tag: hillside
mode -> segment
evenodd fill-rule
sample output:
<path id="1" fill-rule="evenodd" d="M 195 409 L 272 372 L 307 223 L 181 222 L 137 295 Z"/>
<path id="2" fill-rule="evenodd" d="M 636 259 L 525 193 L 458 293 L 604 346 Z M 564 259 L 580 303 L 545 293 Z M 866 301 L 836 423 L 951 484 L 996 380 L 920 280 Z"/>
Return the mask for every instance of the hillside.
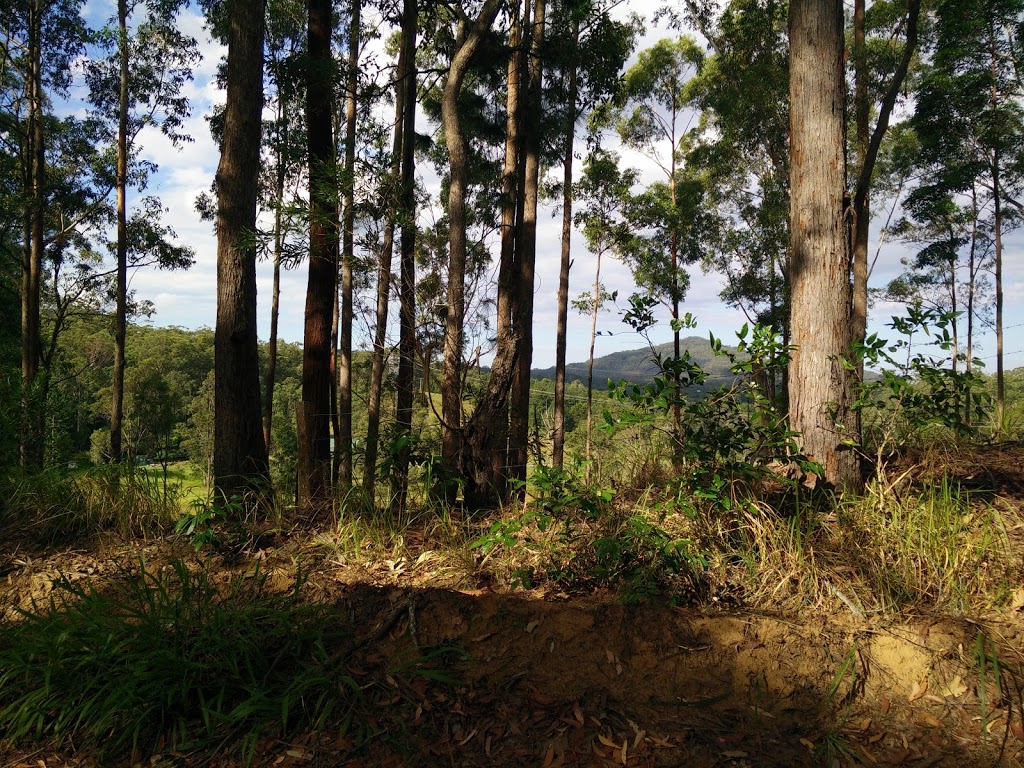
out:
<path id="1" fill-rule="evenodd" d="M 616 352 L 594 359 L 594 382 L 596 388 L 603 389 L 609 379 L 616 381 L 623 380 L 639 384 L 651 381 L 657 370 L 651 349 L 645 347 L 637 349 Z M 731 380 L 729 358 L 714 355 L 707 338 L 691 336 L 681 340 L 681 349 L 688 350 L 695 361 L 710 374 L 706 388 L 714 388 Z M 579 381 L 586 383 L 588 365 L 586 359 L 578 362 L 567 363 L 566 382 Z M 530 372 L 534 379 L 553 379 L 555 374 L 554 366 L 544 369 L 535 369 Z M 674 346 L 670 342 L 654 348 L 663 355 L 671 355 Z M 575 351 L 569 350 L 570 356 Z"/>

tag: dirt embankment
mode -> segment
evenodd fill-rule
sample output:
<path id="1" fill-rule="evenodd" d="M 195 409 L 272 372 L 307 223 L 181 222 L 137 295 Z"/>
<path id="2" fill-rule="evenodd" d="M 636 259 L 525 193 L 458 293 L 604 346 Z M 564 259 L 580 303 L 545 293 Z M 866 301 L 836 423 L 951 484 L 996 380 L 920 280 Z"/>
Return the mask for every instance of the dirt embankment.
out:
<path id="1" fill-rule="evenodd" d="M 437 656 L 451 682 L 423 686 L 399 700 L 401 733 L 379 734 L 357 749 L 351 737 L 314 736 L 262 743 L 255 765 L 452 766 L 801 766 L 805 765 L 1024 766 L 1020 668 L 1024 668 L 1024 624 L 1018 611 L 1007 610 L 978 622 L 924 617 L 903 621 L 860 619 L 848 612 L 789 616 L 739 611 L 711 613 L 673 607 L 621 605 L 605 594 L 567 601 L 527 592 L 455 591 L 398 583 L 370 585 L 358 574 L 323 561 L 308 573 L 302 594 L 332 604 L 359 637 L 373 639 L 360 663 L 385 667 L 398 659 L 448 646 L 453 652 Z M 76 580 L 115 576 L 119 564 L 138 560 L 140 549 L 94 552 L 77 551 L 5 561 L 0 592 L 5 608 L 44 601 L 60 576 Z M 7 751 L 3 766 L 86 765 L 89 759 L 48 752 Z M 262 558 L 274 591 L 290 590 L 294 577 L 290 558 L 272 553 Z M 160 756 L 154 765 L 210 765 L 209 755 Z M 171 556 L 173 547 L 157 541 L 144 554 L 151 565 Z"/>

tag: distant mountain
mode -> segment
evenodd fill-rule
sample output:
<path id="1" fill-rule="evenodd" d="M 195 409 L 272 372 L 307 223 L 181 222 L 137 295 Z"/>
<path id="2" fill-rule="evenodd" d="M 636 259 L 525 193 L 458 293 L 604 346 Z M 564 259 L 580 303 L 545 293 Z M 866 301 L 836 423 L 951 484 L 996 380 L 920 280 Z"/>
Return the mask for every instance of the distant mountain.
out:
<path id="1" fill-rule="evenodd" d="M 652 350 L 648 347 L 617 352 L 594 359 L 594 384 L 596 389 L 604 389 L 609 379 L 615 381 L 624 380 L 637 384 L 649 383 L 657 372 Z M 730 383 L 733 379 L 728 358 L 714 355 L 707 338 L 692 336 L 681 339 L 681 349 L 689 351 L 691 356 L 710 376 L 704 388 L 713 389 L 722 384 Z M 569 363 L 566 367 L 566 382 L 579 381 L 585 384 L 587 379 L 587 360 Z M 536 379 L 554 379 L 555 369 L 551 367 L 544 369 L 533 369 L 530 374 Z M 670 342 L 654 348 L 663 355 L 670 356 L 674 345 Z"/>

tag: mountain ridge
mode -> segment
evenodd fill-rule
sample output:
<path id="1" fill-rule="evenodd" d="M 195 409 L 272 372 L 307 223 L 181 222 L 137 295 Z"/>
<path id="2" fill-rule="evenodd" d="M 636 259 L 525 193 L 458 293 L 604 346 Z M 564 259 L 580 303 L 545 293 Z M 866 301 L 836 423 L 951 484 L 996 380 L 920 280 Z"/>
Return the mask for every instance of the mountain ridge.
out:
<path id="1" fill-rule="evenodd" d="M 619 351 L 596 357 L 594 361 L 594 385 L 603 390 L 608 380 L 617 381 L 624 380 L 634 384 L 648 384 L 659 371 L 654 360 L 655 354 L 668 355 L 673 354 L 673 341 L 655 346 Z M 710 376 L 704 388 L 711 388 L 731 382 L 734 378 L 730 370 L 731 363 L 726 356 L 715 356 L 708 338 L 689 336 L 680 340 L 681 349 L 689 352 L 695 363 L 701 366 Z M 586 384 L 588 363 L 584 360 L 566 364 L 566 382 L 579 381 Z M 534 379 L 553 379 L 555 371 L 555 366 L 530 370 Z M 732 347 L 727 347 L 731 352 L 736 350 Z"/>

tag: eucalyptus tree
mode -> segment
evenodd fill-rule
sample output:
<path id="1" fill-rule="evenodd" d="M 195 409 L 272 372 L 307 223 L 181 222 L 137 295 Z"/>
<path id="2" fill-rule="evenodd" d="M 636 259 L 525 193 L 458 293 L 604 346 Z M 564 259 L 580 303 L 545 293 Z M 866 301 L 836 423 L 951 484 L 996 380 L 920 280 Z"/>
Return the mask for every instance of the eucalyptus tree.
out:
<path id="1" fill-rule="evenodd" d="M 11 207 L 5 216 L 6 244 L 10 247 L 20 240 L 19 246 L 11 248 L 20 289 L 21 311 L 21 402 L 19 422 L 19 459 L 24 468 L 39 469 L 43 462 L 45 399 L 40 396 L 38 381 L 42 352 L 40 309 L 45 250 L 66 230 L 59 221 L 55 227 L 47 201 L 50 190 L 47 174 L 48 126 L 60 125 L 46 114 L 51 96 L 66 94 L 73 75 L 72 63 L 82 52 L 91 35 L 81 16 L 82 0 L 17 0 L 9 4 L 2 21 L 2 46 L 0 50 L 5 97 L 2 134 L 6 150 L 17 159 L 18 194 L 6 198 Z"/>
<path id="2" fill-rule="evenodd" d="M 226 78 L 227 93 L 220 161 L 216 176 L 218 260 L 217 302 L 217 324 L 215 334 L 215 427 L 214 472 L 216 489 L 228 497 L 244 492 L 268 479 L 268 460 L 261 419 L 258 344 L 256 319 L 255 228 L 262 124 L 265 0 L 247 4 L 239 0 L 227 0 L 228 50 Z"/>
<path id="3" fill-rule="evenodd" d="M 584 0 L 580 2 L 566 1 L 555 4 L 551 18 L 551 39 L 548 46 L 550 75 L 546 98 L 547 108 L 563 111 L 562 176 L 562 219 L 556 339 L 552 463 L 556 467 L 563 466 L 565 433 L 565 375 L 573 213 L 573 169 L 576 150 L 576 132 L 579 121 L 602 100 L 611 96 L 618 85 L 620 72 L 633 49 L 640 30 L 640 20 L 634 16 L 626 21 L 613 20 L 609 11 L 615 4 Z"/>
<path id="4" fill-rule="evenodd" d="M 742 310 L 750 322 L 769 325 L 788 342 L 788 215 L 789 211 L 788 92 L 789 42 L 787 28 L 787 3 L 776 0 L 732 0 L 716 19 L 694 17 L 713 52 L 692 82 L 690 91 L 701 116 L 685 162 L 706 178 L 706 213 L 712 218 L 703 255 L 703 267 L 718 270 L 727 280 L 721 297 L 730 305 Z"/>
<path id="5" fill-rule="evenodd" d="M 880 151 L 896 104 L 905 90 L 905 84 L 913 61 L 918 52 L 918 24 L 921 13 L 921 0 L 907 0 L 904 13 L 885 2 L 876 2 L 869 10 L 865 8 L 865 0 L 855 0 L 853 62 L 854 75 L 855 165 L 852 181 L 851 210 L 852 221 L 851 228 L 852 289 L 850 333 L 852 344 L 864 341 L 867 325 L 868 285 L 868 256 L 870 216 L 870 195 Z M 875 127 L 870 126 L 871 103 L 877 100 Z M 895 41 L 894 27 L 905 31 L 901 47 Z M 857 377 L 863 378 L 863 364 L 857 363 Z M 881 23 L 875 22 L 870 16 L 880 17 Z M 895 13 L 897 20 L 895 24 L 890 20 Z"/>
<path id="6" fill-rule="evenodd" d="M 823 467 L 825 481 L 837 487 L 857 487 L 861 481 L 857 455 L 843 443 L 855 436 L 849 428 L 853 423 L 850 375 L 843 358 L 848 346 L 850 315 L 850 240 L 847 223 L 845 136 L 844 32 L 842 3 L 838 0 L 792 0 L 789 15 L 790 45 L 790 152 L 791 331 L 794 347 L 789 368 L 789 404 L 790 428 L 801 434 L 805 452 Z"/>
<path id="7" fill-rule="evenodd" d="M 264 176 L 263 193 L 273 211 L 273 270 L 269 333 L 263 397 L 263 424 L 264 438 L 269 453 L 272 445 L 275 383 L 278 354 L 278 334 L 282 268 L 299 260 L 298 250 L 290 241 L 294 236 L 299 216 L 296 205 L 290 204 L 287 192 L 290 187 L 299 187 L 304 181 L 301 150 L 304 125 L 300 101 L 302 93 L 298 63 L 305 41 L 304 6 L 297 0 L 270 0 L 267 8 L 266 39 L 267 72 L 273 103 L 273 120 L 265 125 L 264 137 L 272 162 Z"/>
<path id="8" fill-rule="evenodd" d="M 952 316 L 949 326 L 952 337 L 952 368 L 955 372 L 962 358 L 968 371 L 972 366 L 974 332 L 986 286 L 981 270 L 991 270 L 993 242 L 990 221 L 984 221 L 978 207 L 978 196 L 973 189 L 959 201 L 949 194 L 914 195 L 908 203 L 912 216 L 900 221 L 894 229 L 895 234 L 904 241 L 921 247 L 914 254 L 901 260 L 904 267 L 904 272 L 886 287 L 886 299 L 927 306 Z M 966 346 L 963 342 L 961 330 L 966 324 Z"/>
<path id="9" fill-rule="evenodd" d="M 92 103 L 100 120 L 112 124 L 113 142 L 116 146 L 116 217 L 115 348 L 111 416 L 111 459 L 119 462 L 122 457 L 122 419 L 123 411 L 129 258 L 128 209 L 127 196 L 131 156 L 139 151 L 140 132 L 154 126 L 177 147 L 191 139 L 180 131 L 190 112 L 188 101 L 182 94 L 183 86 L 192 79 L 191 67 L 199 58 L 196 40 L 179 30 L 175 19 L 183 0 L 118 0 L 116 17 L 104 37 L 112 51 L 108 58 L 92 61 L 87 75 Z M 131 186 L 144 189 L 151 168 L 141 166 L 132 174 Z"/>
<path id="10" fill-rule="evenodd" d="M 1006 200 L 1017 198 L 1024 184 L 1024 88 L 1019 75 L 1021 60 L 1018 35 L 1024 4 L 1019 0 L 988 0 L 974 4 L 960 4 L 943 0 L 936 5 L 936 46 L 920 87 L 913 122 L 921 143 L 921 159 L 929 170 L 924 184 L 911 198 L 939 194 L 962 195 L 978 188 L 985 194 L 981 207 L 991 210 L 995 292 L 997 423 L 1001 424 L 1005 391 L 1003 364 L 1003 236 L 1007 227 L 1020 221 L 1019 216 L 1007 217 Z"/>
<path id="11" fill-rule="evenodd" d="M 341 187 L 343 215 L 341 236 L 342 246 L 340 257 L 340 299 L 337 374 L 337 428 L 335 432 L 335 456 L 336 478 L 342 493 L 351 486 L 353 477 L 352 454 L 352 354 L 353 297 L 353 273 L 356 209 L 355 188 L 357 136 L 357 109 L 359 78 L 361 0 L 350 0 L 347 40 L 347 63 L 344 80 L 344 164 L 341 170 Z"/>
<path id="12" fill-rule="evenodd" d="M 298 416 L 298 504 L 312 510 L 330 504 L 332 459 L 330 441 L 332 397 L 331 353 L 331 327 L 338 275 L 337 178 L 332 113 L 332 100 L 337 73 L 331 50 L 332 6 L 330 0 L 310 0 L 308 4 L 308 58 L 306 66 L 306 113 L 309 172 L 309 255 L 305 313 L 302 386 L 302 401 Z"/>
<path id="13" fill-rule="evenodd" d="M 417 17 L 415 2 L 404 2 L 397 19 L 401 30 L 393 82 L 395 110 L 388 173 L 379 190 L 379 211 L 383 212 L 384 224 L 377 266 L 376 305 L 370 379 L 367 401 L 368 422 L 364 452 L 363 491 L 368 500 L 373 501 L 375 493 L 388 322 L 395 237 L 398 232 L 400 250 L 403 257 L 407 245 L 411 262 L 402 260 L 399 290 L 402 295 L 400 310 L 400 339 L 408 337 L 405 352 L 399 351 L 404 363 L 399 379 L 401 383 L 399 399 L 403 407 L 401 420 L 396 418 L 407 439 L 411 429 L 413 390 L 412 374 L 415 351 L 415 325 L 411 316 L 415 289 L 415 206 L 414 173 L 416 78 L 415 57 Z M 408 455 L 406 451 L 392 466 L 393 496 L 399 509 L 404 509 Z M 412 278 L 406 286 L 405 276 L 410 270 Z M 410 318 L 405 322 L 407 308 Z"/>
<path id="14" fill-rule="evenodd" d="M 694 259 L 687 251 L 687 243 L 696 233 L 693 218 L 699 211 L 693 200 L 683 201 L 683 157 L 687 137 L 688 109 L 692 108 L 690 81 L 704 66 L 705 52 L 691 36 L 681 36 L 675 39 L 663 39 L 640 54 L 637 62 L 625 73 L 621 98 L 623 105 L 617 116 L 616 127 L 624 145 L 645 153 L 660 169 L 665 180 L 651 185 L 633 204 L 636 223 L 654 233 L 644 245 L 632 254 L 630 261 L 640 287 L 658 295 L 668 306 L 671 317 L 675 359 L 680 357 L 680 307 L 687 285 L 684 263 Z M 680 408 L 677 402 L 672 411 L 675 433 L 680 433 Z M 695 179 L 691 174 L 686 182 L 691 197 L 700 195 Z M 677 401 L 680 390 L 678 378 L 674 383 Z"/>
<path id="15" fill-rule="evenodd" d="M 593 372 L 598 313 L 610 301 L 614 301 L 616 294 L 607 292 L 601 281 L 602 258 L 606 255 L 621 255 L 629 250 L 629 245 L 635 236 L 629 221 L 625 218 L 625 208 L 638 175 L 635 170 L 621 170 L 617 154 L 598 149 L 587 158 L 582 177 L 574 186 L 573 198 L 584 205 L 575 215 L 575 223 L 581 227 L 588 248 L 595 256 L 593 292 L 581 296 L 574 304 L 579 311 L 589 314 L 591 322 L 588 362 L 586 448 L 587 472 L 589 477 L 590 469 L 593 413 Z"/>
<path id="16" fill-rule="evenodd" d="M 467 149 L 460 102 L 464 84 L 475 55 L 484 41 L 502 5 L 501 0 L 485 0 L 474 18 L 470 18 L 460 5 L 452 5 L 456 26 L 455 41 L 444 82 L 441 103 L 441 121 L 449 159 L 447 209 L 449 233 L 447 312 L 445 322 L 444 363 L 442 385 L 443 457 L 450 467 L 455 467 L 463 451 L 464 438 L 462 427 L 462 388 L 461 384 L 465 310 L 465 284 L 467 257 L 467 219 L 466 200 L 469 183 L 470 160 Z M 473 478 L 466 478 L 473 485 Z"/>

